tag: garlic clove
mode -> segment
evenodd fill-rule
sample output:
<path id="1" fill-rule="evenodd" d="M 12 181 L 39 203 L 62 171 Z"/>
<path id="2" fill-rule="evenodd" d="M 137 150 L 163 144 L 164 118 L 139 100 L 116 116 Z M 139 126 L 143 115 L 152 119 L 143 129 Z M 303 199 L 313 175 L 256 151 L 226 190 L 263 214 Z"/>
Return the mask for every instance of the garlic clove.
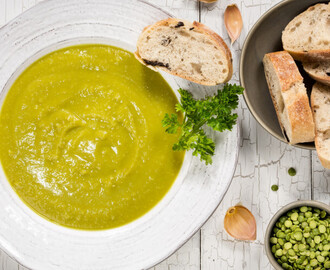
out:
<path id="1" fill-rule="evenodd" d="M 205 3 L 213 3 L 217 1 L 218 0 L 198 0 Z"/>
<path id="2" fill-rule="evenodd" d="M 224 20 L 226 29 L 228 34 L 231 39 L 231 44 L 233 44 L 238 38 L 240 36 L 243 25 L 243 22 L 241 14 L 236 4 L 228 5 L 224 13 Z"/>
<path id="3" fill-rule="evenodd" d="M 241 205 L 237 205 L 229 208 L 226 213 L 224 220 L 224 227 L 228 234 L 234 238 L 240 240 L 256 240 L 256 222 L 254 217 L 252 213 L 245 207 Z"/>

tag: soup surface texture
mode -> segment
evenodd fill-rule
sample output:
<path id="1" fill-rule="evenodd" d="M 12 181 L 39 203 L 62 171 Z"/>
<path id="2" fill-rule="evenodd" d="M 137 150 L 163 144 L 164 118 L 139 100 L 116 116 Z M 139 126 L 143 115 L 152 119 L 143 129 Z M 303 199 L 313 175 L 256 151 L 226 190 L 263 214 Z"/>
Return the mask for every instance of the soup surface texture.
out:
<path id="1" fill-rule="evenodd" d="M 56 223 L 73 228 L 94 230 L 113 228 L 130 222 L 144 214 L 160 201 L 172 185 L 182 165 L 184 153 L 172 151 L 172 146 L 179 136 L 165 133 L 161 121 L 165 113 L 174 113 L 177 100 L 171 89 L 161 75 L 147 68 L 138 62 L 131 53 L 122 49 L 105 45 L 94 45 L 90 44 L 65 48 L 51 53 L 36 61 L 19 76 L 7 94 L 0 114 L 0 155 L 2 166 L 10 183 L 21 199 L 39 214 Z"/>

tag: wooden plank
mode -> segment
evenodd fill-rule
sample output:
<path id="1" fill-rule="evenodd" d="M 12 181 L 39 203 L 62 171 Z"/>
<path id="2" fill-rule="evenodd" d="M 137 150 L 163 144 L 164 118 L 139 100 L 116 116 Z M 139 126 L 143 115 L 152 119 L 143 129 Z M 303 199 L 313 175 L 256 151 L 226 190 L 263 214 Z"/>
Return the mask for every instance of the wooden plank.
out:
<path id="1" fill-rule="evenodd" d="M 310 177 L 311 173 L 310 158 L 310 152 L 289 146 L 272 137 L 256 122 L 249 112 L 242 99 L 239 111 L 242 130 L 242 138 L 239 161 L 233 181 L 222 203 L 215 213 L 201 230 L 201 269 L 271 269 L 263 248 L 265 230 L 270 219 L 280 207 L 299 198 L 309 199 L 311 195 L 311 184 Z M 236 241 L 225 232 L 223 226 L 223 221 L 226 210 L 237 203 L 241 203 L 250 209 L 255 216 L 257 223 L 257 240 L 253 242 Z M 239 59 L 244 40 L 249 30 L 255 22 L 264 12 L 278 1 L 260 0 L 237 0 L 230 3 L 236 3 L 241 10 L 244 23 L 244 27 L 240 38 L 231 48 L 233 55 L 234 73 L 232 82 L 239 83 L 238 73 Z M 203 4 L 201 11 L 201 21 L 220 34 L 229 45 L 230 43 L 223 23 L 223 14 L 228 2 L 220 1 L 215 4 Z M 296 177 L 290 177 L 286 171 L 292 166 L 298 168 Z M 271 191 L 271 185 L 278 184 L 280 189 L 276 192 Z"/>
<path id="2" fill-rule="evenodd" d="M 317 156 L 317 155 L 316 151 L 312 151 L 312 167 L 313 171 L 312 178 L 312 183 L 313 191 L 312 196 L 314 200 L 317 200 L 325 203 L 329 205 L 330 205 L 330 170 L 328 170 L 324 169 L 319 160 Z"/>
<path id="3" fill-rule="evenodd" d="M 17 262 L 11 258 L 6 254 L 2 251 L 0 251 L 0 270 L 18 270 L 19 268 L 19 266 Z"/>

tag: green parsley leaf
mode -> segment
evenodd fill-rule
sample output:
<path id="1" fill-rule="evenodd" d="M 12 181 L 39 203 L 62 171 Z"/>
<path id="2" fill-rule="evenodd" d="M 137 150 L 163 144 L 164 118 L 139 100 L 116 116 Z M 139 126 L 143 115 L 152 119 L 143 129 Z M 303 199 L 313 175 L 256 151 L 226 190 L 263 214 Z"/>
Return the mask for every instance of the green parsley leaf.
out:
<path id="1" fill-rule="evenodd" d="M 231 111 L 238 107 L 239 94 L 242 94 L 244 89 L 241 86 L 226 84 L 222 90 L 218 90 L 215 95 L 206 97 L 200 100 L 196 100 L 189 91 L 183 89 L 179 89 L 180 96 L 180 103 L 175 105 L 177 112 L 181 112 L 185 115 L 182 123 L 179 122 L 177 114 L 165 115 L 161 125 L 166 128 L 166 132 L 172 134 L 177 133 L 179 129 L 181 134 L 178 142 L 173 145 L 173 150 L 177 151 L 182 150 L 192 150 L 194 156 L 199 155 L 201 160 L 208 164 L 212 164 L 212 156 L 214 155 L 215 145 L 212 139 L 207 136 L 203 128 L 206 125 L 217 131 L 221 132 L 225 130 L 232 130 L 232 126 L 236 124 L 237 114 Z"/>

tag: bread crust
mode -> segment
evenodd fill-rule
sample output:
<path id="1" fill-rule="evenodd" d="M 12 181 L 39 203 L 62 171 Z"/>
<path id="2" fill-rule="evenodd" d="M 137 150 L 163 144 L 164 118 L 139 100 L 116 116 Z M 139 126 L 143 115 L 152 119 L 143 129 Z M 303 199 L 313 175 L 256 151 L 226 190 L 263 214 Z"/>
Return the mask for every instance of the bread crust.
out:
<path id="1" fill-rule="evenodd" d="M 315 134 L 316 132 L 315 141 L 315 145 L 318 155 L 319 158 L 323 167 L 330 169 L 330 157 L 323 157 L 320 153 L 320 146 L 322 138 L 320 137 L 318 133 L 316 124 L 315 125 Z M 320 87 L 320 85 L 319 83 L 315 83 L 312 90 L 311 97 L 311 104 L 312 108 L 313 116 L 315 120 L 314 122 L 316 123 L 316 110 L 315 105 L 316 107 L 314 93 L 315 90 L 313 89 Z"/>
<path id="2" fill-rule="evenodd" d="M 303 78 L 299 72 L 299 71 L 294 61 L 291 56 L 287 53 L 283 51 L 278 51 L 280 52 L 275 52 L 266 54 L 266 55 L 270 61 L 271 61 L 278 72 L 277 73 L 281 86 L 282 93 L 288 90 L 294 83 L 299 82 L 303 82 Z"/>
<path id="3" fill-rule="evenodd" d="M 308 97 L 306 91 L 303 93 L 287 93 L 288 97 L 283 100 L 285 107 L 287 111 L 288 119 L 292 132 L 289 143 L 292 144 L 313 141 L 315 136 L 314 127 L 314 123 Z M 264 64 L 266 65 L 268 60 L 273 66 L 280 85 L 281 95 L 287 92 L 294 84 L 303 83 L 303 79 L 293 59 L 288 52 L 284 51 L 269 53 L 264 56 Z M 281 119 L 279 109 L 275 98 L 272 92 L 272 87 L 271 82 L 267 80 L 268 87 L 270 92 L 281 128 L 285 137 L 285 129 L 283 124 L 280 119 Z"/>
<path id="4" fill-rule="evenodd" d="M 311 50 L 306 52 L 300 51 L 293 51 L 284 47 L 284 44 L 283 46 L 284 50 L 285 50 L 290 53 L 292 57 L 296 60 L 303 62 L 315 62 L 330 61 L 330 49 L 328 50 Z"/>
<path id="5" fill-rule="evenodd" d="M 143 64 L 152 69 L 156 71 L 161 70 L 171 74 L 182 78 L 202 85 L 206 85 L 210 86 L 228 82 L 231 78 L 233 73 L 232 58 L 231 52 L 226 44 L 220 36 L 216 33 L 204 25 L 200 23 L 195 21 L 192 23 L 188 21 L 174 18 L 169 18 L 157 22 L 144 28 L 138 39 L 137 44 L 137 49 L 134 54 L 137 60 L 138 60 Z M 142 41 L 145 36 L 146 35 L 155 29 L 159 26 L 166 26 L 175 25 L 180 22 L 182 22 L 186 25 L 193 25 L 195 31 L 197 31 L 203 34 L 208 36 L 211 40 L 215 42 L 215 44 L 221 53 L 224 55 L 228 62 L 228 75 L 223 81 L 215 83 L 206 81 L 201 81 L 187 74 L 183 74 L 173 71 L 172 71 L 165 67 L 148 65 L 142 58 L 139 51 L 139 45 Z"/>
<path id="6" fill-rule="evenodd" d="M 289 22 L 282 33 L 282 41 L 284 50 L 288 51 L 292 56 L 294 59 L 303 62 L 330 61 L 330 48 L 310 50 L 306 51 L 301 51 L 290 49 L 284 41 L 284 33 L 289 30 L 290 27 L 298 21 L 301 20 L 305 20 L 304 16 L 309 12 L 311 12 L 316 9 L 320 8 L 324 6 L 328 9 L 328 13 L 330 9 L 330 1 L 328 4 L 324 3 L 319 3 L 309 7 L 308 9 L 298 15 Z"/>
<path id="7" fill-rule="evenodd" d="M 315 138 L 314 126 L 314 122 L 307 94 L 297 94 L 293 103 L 289 105 L 287 109 L 290 116 L 290 121 L 292 128 L 292 134 L 291 143 L 293 144 L 301 142 L 313 141 Z"/>
<path id="8" fill-rule="evenodd" d="M 318 76 L 309 71 L 309 70 L 306 66 L 307 63 L 303 63 L 303 67 L 306 72 L 307 72 L 309 76 L 315 80 L 320 82 L 326 85 L 330 86 L 330 76 Z"/>

